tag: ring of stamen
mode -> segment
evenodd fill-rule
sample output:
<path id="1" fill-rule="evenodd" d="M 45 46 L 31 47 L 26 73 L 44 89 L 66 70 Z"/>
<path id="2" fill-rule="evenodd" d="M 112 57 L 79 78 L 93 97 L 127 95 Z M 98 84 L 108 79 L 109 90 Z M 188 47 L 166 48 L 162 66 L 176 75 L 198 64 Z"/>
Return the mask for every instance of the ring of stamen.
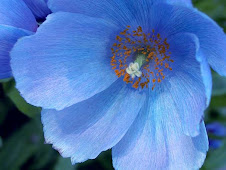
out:
<path id="1" fill-rule="evenodd" d="M 152 83 L 152 90 L 154 89 L 157 83 L 161 83 L 165 78 L 164 70 L 167 69 L 172 71 L 172 67 L 170 65 L 175 61 L 171 59 L 169 50 L 170 46 L 167 42 L 167 39 L 162 39 L 160 35 L 155 33 L 155 30 L 152 30 L 152 33 L 145 34 L 140 26 L 135 31 L 129 31 L 130 26 L 126 26 L 128 27 L 118 35 L 116 37 L 116 41 L 113 45 L 111 49 L 113 55 L 111 58 L 111 64 L 112 68 L 115 72 L 118 77 L 124 76 L 123 80 L 127 83 L 131 83 L 133 87 L 137 89 L 140 87 L 143 89 L 144 87 L 148 88 L 149 83 Z"/>

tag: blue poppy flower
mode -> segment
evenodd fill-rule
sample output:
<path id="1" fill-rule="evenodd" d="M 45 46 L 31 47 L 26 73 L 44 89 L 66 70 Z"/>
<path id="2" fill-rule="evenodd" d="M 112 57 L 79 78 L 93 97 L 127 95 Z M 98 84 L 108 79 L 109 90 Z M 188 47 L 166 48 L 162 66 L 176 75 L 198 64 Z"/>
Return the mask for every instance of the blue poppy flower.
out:
<path id="1" fill-rule="evenodd" d="M 223 137 L 225 137 L 226 135 L 226 127 L 220 123 L 218 122 L 215 122 L 207 124 L 206 128 L 208 133 L 210 133 L 216 136 Z"/>
<path id="2" fill-rule="evenodd" d="M 51 144 L 65 157 L 71 157 L 72 163 L 80 162 L 97 157 L 103 151 L 112 148 L 113 164 L 116 169 L 196 169 L 202 166 L 208 149 L 208 140 L 203 119 L 203 113 L 209 103 L 212 83 L 209 65 L 221 75 L 226 75 L 226 62 L 225 58 L 226 50 L 226 36 L 220 27 L 206 15 L 191 7 L 191 0 L 184 5 L 175 0 L 167 3 L 156 3 L 159 1 L 143 0 L 139 1 L 131 0 L 91 0 L 87 1 L 79 0 L 49 0 L 48 5 L 53 12 L 39 28 L 36 34 L 19 40 L 11 52 L 13 72 L 21 95 L 31 104 L 43 107 L 42 118 L 46 142 Z"/>
<path id="3" fill-rule="evenodd" d="M 220 123 L 216 122 L 211 123 L 207 124 L 206 129 L 208 134 L 215 135 L 213 136 L 218 137 L 218 139 L 214 139 L 210 138 L 209 140 L 209 144 L 210 148 L 215 149 L 216 149 L 222 146 L 223 145 L 223 141 L 219 138 L 221 137 L 225 137 L 226 135 L 226 127 Z"/>
<path id="4" fill-rule="evenodd" d="M 216 149 L 220 148 L 223 144 L 224 143 L 220 140 L 216 139 L 209 139 L 209 143 L 210 149 Z"/>
<path id="5" fill-rule="evenodd" d="M 8 78 L 12 76 L 9 53 L 13 46 L 16 42 L 18 38 L 29 35 L 33 34 L 36 30 L 37 29 L 37 25 L 34 17 L 30 11 L 27 7 L 22 1 L 18 0 L 1 0 L 0 3 L 0 79 Z"/>
<path id="6" fill-rule="evenodd" d="M 9 53 L 13 46 L 19 38 L 30 35 L 34 34 L 34 33 L 37 29 L 37 24 L 34 16 L 26 5 L 22 0 L 1 0 L 0 3 L 0 79 L 8 78 L 12 76 L 12 74 L 10 64 L 10 58 Z M 30 0 L 28 1 L 24 0 L 29 6 L 30 7 L 35 9 L 36 11 L 37 16 L 43 17 L 43 11 L 47 11 L 44 7 L 45 3 L 40 0 Z"/>

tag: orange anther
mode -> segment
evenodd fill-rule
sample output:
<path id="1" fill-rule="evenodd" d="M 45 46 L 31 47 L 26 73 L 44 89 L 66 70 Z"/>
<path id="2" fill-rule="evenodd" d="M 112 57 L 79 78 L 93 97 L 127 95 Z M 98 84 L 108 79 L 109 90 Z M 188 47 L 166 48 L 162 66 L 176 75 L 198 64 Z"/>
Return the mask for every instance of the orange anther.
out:
<path id="1" fill-rule="evenodd" d="M 152 89 L 153 91 L 155 87 L 155 83 L 152 87 Z"/>
<path id="2" fill-rule="evenodd" d="M 119 77 L 121 76 L 121 72 L 119 70 L 115 70 L 116 75 Z"/>
<path id="3" fill-rule="evenodd" d="M 133 87 L 137 89 L 139 86 L 139 81 L 137 81 L 133 84 L 132 88 Z"/>
<path id="4" fill-rule="evenodd" d="M 120 36 L 116 36 L 116 41 L 117 39 L 120 43 L 122 40 L 122 38 Z"/>
<path id="5" fill-rule="evenodd" d="M 140 84 L 142 88 L 143 89 L 145 85 L 145 83 L 140 83 Z"/>
<path id="6" fill-rule="evenodd" d="M 167 63 L 165 63 L 165 68 L 169 68 L 169 64 Z"/>
<path id="7" fill-rule="evenodd" d="M 130 75 L 127 73 L 126 73 L 123 80 L 124 81 L 128 83 L 130 78 Z"/>

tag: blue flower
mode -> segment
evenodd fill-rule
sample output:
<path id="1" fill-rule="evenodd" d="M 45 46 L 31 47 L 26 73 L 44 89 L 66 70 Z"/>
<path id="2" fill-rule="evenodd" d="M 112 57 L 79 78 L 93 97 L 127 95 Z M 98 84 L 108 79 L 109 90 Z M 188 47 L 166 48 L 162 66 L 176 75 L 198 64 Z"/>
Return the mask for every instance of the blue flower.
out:
<path id="1" fill-rule="evenodd" d="M 220 123 L 216 122 L 212 122 L 214 123 L 211 123 L 206 126 L 207 132 L 212 134 L 216 136 L 223 137 L 225 137 L 226 135 L 226 127 Z"/>
<path id="2" fill-rule="evenodd" d="M 209 139 L 209 145 L 210 149 L 216 149 L 220 148 L 223 144 L 223 142 L 221 140 L 217 139 Z"/>
<path id="3" fill-rule="evenodd" d="M 22 0 L 1 0 L 0 3 L 0 79 L 8 78 L 12 76 L 12 74 L 10 64 L 10 58 L 9 53 L 13 46 L 19 38 L 30 35 L 34 34 L 34 33 L 37 29 L 37 24 L 34 16 L 26 5 Z M 44 6 L 44 2 L 39 1 L 35 0 L 29 0 L 26 4 L 31 4 L 32 2 L 33 7 L 37 7 L 34 9 L 40 9 L 40 11 L 43 11 L 42 6 Z M 37 15 L 39 15 L 39 11 L 36 11 Z"/>
<path id="4" fill-rule="evenodd" d="M 214 123 L 207 124 L 206 129 L 208 133 L 208 134 L 213 135 L 216 137 L 218 137 L 218 139 L 217 139 L 210 138 L 209 140 L 209 144 L 210 148 L 216 149 L 222 146 L 223 145 L 223 141 L 219 139 L 221 138 L 219 137 L 225 137 L 226 135 L 226 127 L 220 123 L 216 122 L 212 122 Z"/>
<path id="5" fill-rule="evenodd" d="M 72 163 L 82 162 L 88 159 L 94 159 L 103 151 L 112 148 L 113 164 L 116 169 L 197 169 L 202 166 L 208 149 L 208 140 L 203 119 L 203 113 L 209 103 L 212 83 L 209 65 L 221 75 L 226 75 L 226 62 L 225 58 L 226 50 L 226 36 L 220 27 L 206 15 L 192 8 L 191 1 L 182 4 L 177 1 L 169 1 L 169 3 L 159 3 L 149 0 L 94 0 L 63 0 L 49 0 L 48 5 L 54 13 L 48 16 L 46 21 L 41 25 L 36 34 L 19 40 L 11 52 L 13 72 L 21 95 L 31 104 L 43 107 L 42 118 L 46 142 L 51 144 L 65 157 L 71 157 Z"/>

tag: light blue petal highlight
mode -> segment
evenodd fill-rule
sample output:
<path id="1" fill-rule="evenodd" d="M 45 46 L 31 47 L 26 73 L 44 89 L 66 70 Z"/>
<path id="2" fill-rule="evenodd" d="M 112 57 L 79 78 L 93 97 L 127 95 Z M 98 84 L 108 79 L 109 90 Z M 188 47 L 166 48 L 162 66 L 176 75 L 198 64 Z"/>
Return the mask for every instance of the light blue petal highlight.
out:
<path id="1" fill-rule="evenodd" d="M 28 31 L 21 29 L 9 26 L 4 25 L 0 25 L 0 79 L 8 78 L 12 76 L 12 74 L 10 64 L 10 52 L 14 45 L 18 39 L 24 36 L 30 35 L 30 33 Z"/>
<path id="2" fill-rule="evenodd" d="M 149 101 L 150 106 L 147 104 L 141 111 L 132 126 L 127 133 L 123 138 L 117 145 L 113 147 L 112 152 L 113 165 L 115 169 L 120 170 L 132 170 L 140 169 L 144 170 L 157 169 L 163 169 L 170 170 L 181 169 L 186 170 L 197 169 L 201 167 L 205 159 L 208 148 L 208 139 L 203 121 L 200 125 L 200 134 L 196 137 L 190 137 L 183 134 L 182 130 L 175 125 L 178 123 L 174 117 L 170 115 L 160 113 L 159 110 L 160 108 L 157 110 L 153 108 Z"/>
<path id="3" fill-rule="evenodd" d="M 174 6 L 163 4 L 159 4 L 152 6 L 150 17 L 150 27 L 154 27 L 160 33 L 162 37 L 166 37 L 178 33 L 183 32 L 187 32 L 195 34 L 198 38 L 200 43 L 200 49 L 202 52 L 204 57 L 206 57 L 208 62 L 214 70 L 218 72 L 221 75 L 226 75 L 226 38 L 225 34 L 221 28 L 211 19 L 206 15 L 200 12 L 195 9 L 182 7 L 183 6 Z"/>
<path id="4" fill-rule="evenodd" d="M 18 41 L 11 53 L 12 59 L 11 63 L 14 76 L 17 83 L 17 87 L 23 96 L 29 103 L 46 108 L 51 108 L 59 110 L 71 105 L 87 99 L 109 87 L 117 78 L 110 64 L 112 41 L 115 37 L 115 32 L 118 28 L 114 25 L 104 20 L 90 17 L 78 14 L 66 13 L 56 13 L 48 16 L 47 21 L 42 24 L 35 35 L 24 38 Z"/>
<path id="5" fill-rule="evenodd" d="M 52 13 L 51 12 L 47 5 L 48 4 L 44 1 L 46 0 L 23 0 L 35 16 L 37 20 L 44 20 L 48 14 Z"/>
<path id="6" fill-rule="evenodd" d="M 43 110 L 42 115 L 42 122 L 44 126 L 44 133 L 46 142 L 52 144 L 54 148 L 60 152 L 63 157 L 71 157 L 72 163 L 82 162 L 88 159 L 95 159 L 101 152 L 111 148 L 123 137 L 135 119 L 139 112 L 139 111 L 143 104 L 145 99 L 145 94 L 140 93 L 136 90 L 128 88 L 123 81 L 119 79 L 107 89 L 87 100 L 71 106 L 61 111 L 49 110 Z"/>
<path id="7" fill-rule="evenodd" d="M 197 62 L 198 60 L 201 64 L 202 62 L 200 69 L 203 81 L 205 87 L 206 95 L 206 108 L 208 107 L 211 99 L 212 89 L 212 77 L 211 70 L 206 57 L 203 55 L 202 50 L 199 50 L 196 56 Z"/>
<path id="8" fill-rule="evenodd" d="M 206 89 L 205 82 L 207 78 L 211 76 L 210 72 L 203 70 L 202 69 L 206 63 L 198 61 L 196 57 L 198 53 L 199 47 L 199 43 L 198 39 L 194 34 L 186 33 L 180 33 L 168 37 L 167 41 L 170 45 L 169 51 L 173 54 L 170 55 L 174 62 L 170 64 L 173 70 L 167 72 L 164 70 L 163 72 L 166 78 L 160 83 L 156 84 L 156 88 L 149 93 L 154 108 L 159 111 L 155 113 L 171 116 L 178 120 L 175 126 L 178 126 L 186 135 L 193 136 L 197 136 L 199 133 L 199 124 L 202 119 L 204 111 L 207 106 L 207 102 L 210 97 L 205 94 L 212 89 Z M 204 79 L 203 75 L 207 76 Z"/>
<path id="9" fill-rule="evenodd" d="M 22 0 L 1 0 L 0 3 L 0 24 L 5 25 L 13 26 L 16 27 L 31 31 L 35 32 L 37 28 L 37 26 L 35 18 L 29 9 L 26 5 Z"/>

